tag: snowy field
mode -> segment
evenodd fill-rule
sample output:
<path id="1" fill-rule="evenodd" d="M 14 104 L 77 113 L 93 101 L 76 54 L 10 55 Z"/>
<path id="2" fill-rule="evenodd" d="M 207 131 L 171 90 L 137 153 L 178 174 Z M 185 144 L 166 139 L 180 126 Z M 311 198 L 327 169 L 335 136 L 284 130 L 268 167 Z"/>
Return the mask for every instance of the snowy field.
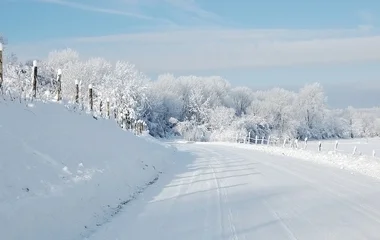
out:
<path id="1" fill-rule="evenodd" d="M 375 151 L 375 157 L 377 154 L 380 158 L 380 138 L 358 138 L 354 139 L 345 139 L 329 140 L 325 140 L 321 141 L 322 143 L 322 152 L 329 152 L 334 151 L 335 145 L 338 140 L 338 145 L 337 152 L 339 153 L 353 155 L 355 146 L 356 147 L 355 156 L 373 156 L 373 151 Z M 307 148 L 309 150 L 318 151 L 318 147 L 319 141 L 309 141 Z M 304 141 L 299 143 L 300 148 L 304 148 Z"/>
<path id="2" fill-rule="evenodd" d="M 222 145 L 227 147 L 248 149 L 258 151 L 264 152 L 268 154 L 280 156 L 288 156 L 305 161 L 332 166 L 349 171 L 352 173 L 359 173 L 380 179 L 380 159 L 377 155 L 373 156 L 373 151 L 377 149 L 380 144 L 380 138 L 371 138 L 369 139 L 356 139 L 338 140 L 337 152 L 335 149 L 336 140 L 331 140 L 321 141 L 322 150 L 318 152 L 319 141 L 309 141 L 305 149 L 305 142 L 298 142 L 298 148 L 291 148 L 289 144 L 284 147 L 281 145 L 252 144 L 234 143 L 201 143 L 207 145 Z M 353 150 L 356 147 L 355 155 Z"/>
<path id="3" fill-rule="evenodd" d="M 1 152 L 0 163 L 0 239 L 19 240 L 24 239 L 53 240 L 82 239 L 90 235 L 120 211 L 126 203 L 158 178 L 165 167 L 172 164 L 178 158 L 183 159 L 187 156 L 172 147 L 146 137 L 136 137 L 132 133 L 123 131 L 111 120 L 100 119 L 95 121 L 90 115 L 71 112 L 57 104 L 39 104 L 26 106 L 24 103 L 0 101 L 0 148 Z"/>

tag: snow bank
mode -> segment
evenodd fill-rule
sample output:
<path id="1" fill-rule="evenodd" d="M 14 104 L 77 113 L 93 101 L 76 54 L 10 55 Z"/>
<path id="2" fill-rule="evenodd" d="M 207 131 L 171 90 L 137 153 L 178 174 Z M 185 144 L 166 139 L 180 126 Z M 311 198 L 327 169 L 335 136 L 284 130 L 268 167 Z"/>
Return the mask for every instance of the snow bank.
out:
<path id="1" fill-rule="evenodd" d="M 353 172 L 359 173 L 380 179 L 380 158 L 365 155 L 359 156 L 352 156 L 352 155 L 343 153 L 330 151 L 326 152 L 316 152 L 312 150 L 296 149 L 290 148 L 264 145 L 229 143 L 205 143 L 208 144 L 213 144 L 231 146 L 238 148 L 248 149 L 258 151 L 264 152 L 269 154 L 281 156 L 287 156 L 307 161 L 310 161 L 318 164 L 322 164 L 340 168 Z"/>
<path id="2" fill-rule="evenodd" d="M 35 106 L 11 102 L 0 102 L 0 233 L 1 239 L 37 239 L 41 240 L 82 239 L 91 234 L 99 226 L 106 222 L 114 215 L 138 192 L 155 181 L 166 164 L 171 164 L 180 153 L 174 148 L 168 145 L 159 144 L 144 137 L 136 137 L 132 133 L 123 131 L 118 127 L 114 121 L 102 119 L 96 120 L 90 116 L 69 111 L 59 104 L 39 104 Z"/>

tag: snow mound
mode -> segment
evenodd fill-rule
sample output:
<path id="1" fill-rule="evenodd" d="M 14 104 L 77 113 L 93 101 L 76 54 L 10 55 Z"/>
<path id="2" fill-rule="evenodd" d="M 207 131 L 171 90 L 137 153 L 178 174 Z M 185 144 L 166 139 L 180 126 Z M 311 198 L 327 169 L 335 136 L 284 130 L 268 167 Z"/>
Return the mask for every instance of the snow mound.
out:
<path id="1" fill-rule="evenodd" d="M 267 153 L 273 155 L 293 157 L 298 159 L 339 168 L 344 169 L 353 173 L 355 172 L 376 178 L 380 180 L 380 160 L 379 158 L 366 155 L 358 156 L 349 155 L 349 154 L 331 151 L 325 152 L 316 152 L 312 150 L 298 149 L 274 146 L 249 144 L 227 143 L 205 143 L 208 144 L 214 144 L 232 146 L 238 148 L 248 149 Z"/>
<path id="2" fill-rule="evenodd" d="M 159 144 L 146 137 L 136 137 L 132 133 L 121 130 L 114 121 L 102 119 L 96 120 L 89 115 L 72 112 L 57 104 L 24 104 L 12 102 L 0 102 L 0 147 L 1 151 L 0 164 L 0 231 L 2 239 L 56 239 L 83 239 L 119 212 L 125 204 L 144 188 L 155 181 L 165 166 L 174 162 L 180 152 L 168 145 Z"/>

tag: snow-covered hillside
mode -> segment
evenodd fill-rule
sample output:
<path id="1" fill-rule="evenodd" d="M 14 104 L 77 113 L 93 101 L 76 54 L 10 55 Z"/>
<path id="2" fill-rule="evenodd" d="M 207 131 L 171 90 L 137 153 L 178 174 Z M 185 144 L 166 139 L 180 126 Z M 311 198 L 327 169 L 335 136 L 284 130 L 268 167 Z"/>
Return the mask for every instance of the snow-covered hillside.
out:
<path id="1" fill-rule="evenodd" d="M 82 239 L 90 234 L 120 211 L 125 204 L 143 189 L 157 179 L 166 164 L 172 164 L 174 159 L 185 157 L 172 147 L 149 140 L 144 137 L 136 137 L 132 133 L 121 130 L 114 121 L 102 119 L 96 120 L 89 115 L 72 112 L 57 104 L 30 104 L 2 101 L 0 105 L 0 239 L 37 239 L 41 240 L 54 239 Z"/>

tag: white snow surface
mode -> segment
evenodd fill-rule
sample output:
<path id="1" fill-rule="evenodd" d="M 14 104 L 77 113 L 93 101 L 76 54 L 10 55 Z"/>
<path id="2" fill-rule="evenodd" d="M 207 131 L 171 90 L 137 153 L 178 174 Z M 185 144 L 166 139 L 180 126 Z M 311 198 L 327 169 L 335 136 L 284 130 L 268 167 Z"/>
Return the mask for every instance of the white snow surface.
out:
<path id="1" fill-rule="evenodd" d="M 256 239 L 329 240 L 343 239 L 347 240 L 368 239 L 378 239 L 380 223 L 380 183 L 378 179 L 359 174 L 352 174 L 344 170 L 308 161 L 301 161 L 292 157 L 272 155 L 264 152 L 220 144 L 181 143 L 177 143 L 179 149 L 194 154 L 195 160 L 180 161 L 155 184 L 124 209 L 122 213 L 91 236 L 89 240 L 113 240 L 136 239 L 142 240 L 159 239 L 167 239 L 196 240 L 200 239 L 215 240 L 223 239 L 244 240 Z"/>
<path id="2" fill-rule="evenodd" d="M 175 159 L 184 156 L 174 148 L 166 144 L 154 142 L 146 137 L 136 137 L 132 133 L 121 130 L 113 120 L 93 119 L 90 115 L 71 112 L 58 104 L 30 104 L 0 101 L 0 239 L 19 240 L 24 239 L 53 240 L 67 240 L 84 239 L 119 212 L 126 202 L 134 197 L 152 181 L 156 179 L 168 164 L 172 164 Z"/>
<path id="3" fill-rule="evenodd" d="M 380 140 L 377 138 L 366 140 L 362 140 L 358 139 L 354 140 L 345 140 L 339 141 L 338 149 L 335 153 L 334 149 L 335 141 L 322 141 L 322 151 L 318 153 L 317 142 L 308 143 L 307 149 L 303 149 L 304 147 L 303 143 L 300 143 L 298 149 L 287 147 L 272 146 L 257 144 L 219 143 L 206 143 L 209 145 L 222 145 L 228 147 L 248 149 L 264 152 L 268 154 L 280 156 L 288 156 L 302 160 L 320 164 L 327 165 L 350 171 L 350 173 L 359 173 L 376 178 L 380 179 L 380 158 L 367 154 L 358 155 L 358 152 L 354 155 L 348 151 L 352 147 L 357 146 L 357 149 L 366 149 L 368 153 L 370 153 L 369 149 L 375 149 Z"/>

